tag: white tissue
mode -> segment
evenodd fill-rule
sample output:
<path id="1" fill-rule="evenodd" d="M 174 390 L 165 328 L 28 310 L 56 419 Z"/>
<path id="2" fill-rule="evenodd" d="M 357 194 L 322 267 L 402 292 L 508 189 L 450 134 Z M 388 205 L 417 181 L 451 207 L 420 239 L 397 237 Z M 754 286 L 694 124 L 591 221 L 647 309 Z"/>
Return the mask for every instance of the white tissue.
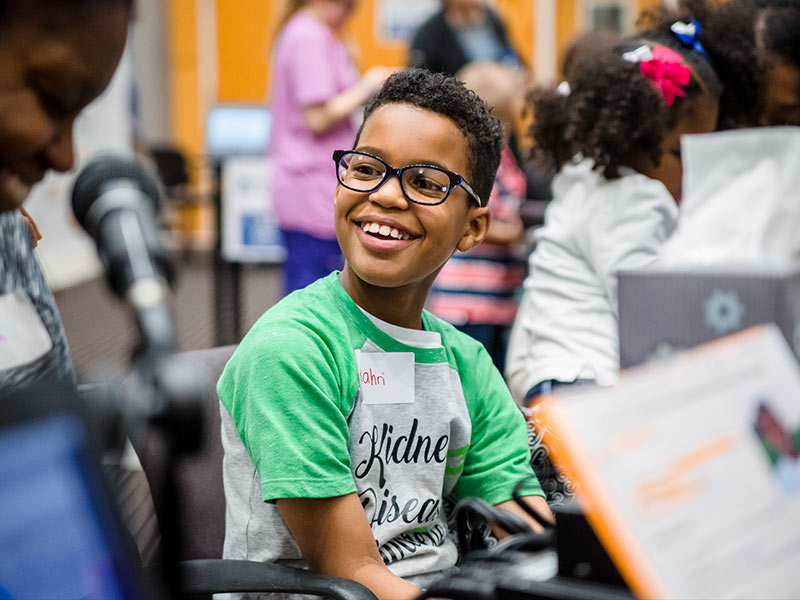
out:
<path id="1" fill-rule="evenodd" d="M 769 127 L 687 136 L 682 139 L 683 193 L 678 226 L 673 236 L 662 249 L 660 265 L 710 265 L 752 263 L 782 263 L 800 258 L 800 127 Z"/>

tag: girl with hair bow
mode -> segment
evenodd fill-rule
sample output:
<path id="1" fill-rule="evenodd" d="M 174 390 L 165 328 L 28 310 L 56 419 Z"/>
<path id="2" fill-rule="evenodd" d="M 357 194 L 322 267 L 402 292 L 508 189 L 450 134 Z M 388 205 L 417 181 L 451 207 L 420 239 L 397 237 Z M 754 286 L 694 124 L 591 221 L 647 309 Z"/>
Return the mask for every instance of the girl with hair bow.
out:
<path id="1" fill-rule="evenodd" d="M 648 30 L 580 58 L 571 69 L 569 81 L 551 87 L 534 89 L 530 96 L 535 120 L 531 130 L 534 140 L 533 159 L 557 174 L 553 183 L 554 198 L 546 213 L 545 226 L 537 232 L 536 248 L 530 258 L 524 299 L 516 320 L 525 334 L 513 337 L 527 348 L 509 348 L 509 355 L 524 355 L 524 390 L 514 390 L 529 406 L 555 386 L 586 382 L 613 384 L 619 371 L 617 277 L 618 270 L 644 267 L 655 259 L 660 248 L 675 229 L 681 195 L 681 136 L 716 131 L 723 116 L 728 123 L 736 120 L 730 104 L 720 102 L 724 93 L 737 85 L 719 74 L 731 72 L 729 57 L 715 51 L 725 45 L 704 32 L 701 24 L 686 14 L 678 15 L 663 10 L 655 16 Z M 538 472 L 547 490 L 547 473 Z"/>

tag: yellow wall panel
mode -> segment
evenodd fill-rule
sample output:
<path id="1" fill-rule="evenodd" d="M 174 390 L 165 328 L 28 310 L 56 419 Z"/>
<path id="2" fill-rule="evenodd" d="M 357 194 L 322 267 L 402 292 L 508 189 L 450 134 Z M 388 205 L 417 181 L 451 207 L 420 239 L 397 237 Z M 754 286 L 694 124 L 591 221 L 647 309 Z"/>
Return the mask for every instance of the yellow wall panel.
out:
<path id="1" fill-rule="evenodd" d="M 202 134 L 199 130 L 198 63 L 195 0 L 169 0 L 167 10 L 168 19 L 170 87 L 171 93 L 171 125 L 172 135 L 177 145 L 191 151 L 198 151 L 202 145 Z"/>
<path id="2" fill-rule="evenodd" d="M 569 0 L 556 0 L 558 6 L 556 30 L 557 54 L 557 63 L 556 72 L 560 74 L 562 71 L 561 66 L 566 50 L 575 37 L 581 33 L 579 30 L 580 25 L 579 21 L 578 6 L 579 0 L 567 1 Z"/>
<path id="3" fill-rule="evenodd" d="M 275 2 L 266 2 L 262 0 L 216 0 L 218 63 L 218 100 L 225 102 L 263 102 L 266 96 L 271 30 L 273 26 L 273 14 Z"/>
<path id="4" fill-rule="evenodd" d="M 495 0 L 495 8 L 505 23 L 513 46 L 521 55 L 522 60 L 529 66 L 533 64 L 534 41 L 534 11 L 533 0 L 522 1 L 518 0 Z"/>
<path id="5" fill-rule="evenodd" d="M 377 65 L 396 66 L 403 66 L 407 64 L 408 56 L 408 49 L 406 44 L 381 39 L 375 30 L 375 11 L 377 0 L 361 0 L 358 4 L 356 9 L 347 28 L 347 34 L 355 43 L 357 51 L 356 62 L 362 72 L 370 67 Z"/>

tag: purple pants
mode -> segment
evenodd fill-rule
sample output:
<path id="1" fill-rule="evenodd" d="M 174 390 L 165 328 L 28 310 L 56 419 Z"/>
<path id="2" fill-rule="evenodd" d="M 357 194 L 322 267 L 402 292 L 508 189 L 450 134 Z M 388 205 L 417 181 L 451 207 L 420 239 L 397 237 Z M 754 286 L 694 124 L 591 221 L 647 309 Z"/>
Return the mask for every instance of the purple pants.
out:
<path id="1" fill-rule="evenodd" d="M 284 281 L 284 295 L 303 288 L 317 280 L 329 274 L 333 270 L 342 269 L 344 261 L 340 248 L 336 240 L 323 239 L 298 231 L 282 230 L 287 256 L 283 265 Z"/>

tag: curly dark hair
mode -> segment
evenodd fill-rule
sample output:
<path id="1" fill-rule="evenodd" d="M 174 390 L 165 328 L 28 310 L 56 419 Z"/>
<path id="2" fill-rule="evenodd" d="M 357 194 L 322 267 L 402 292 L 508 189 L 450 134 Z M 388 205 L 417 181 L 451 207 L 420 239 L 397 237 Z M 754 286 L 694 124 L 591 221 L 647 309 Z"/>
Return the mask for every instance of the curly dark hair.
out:
<path id="1" fill-rule="evenodd" d="M 719 129 L 754 123 L 757 117 L 757 86 L 751 82 L 759 81 L 757 65 L 752 58 L 752 45 L 734 50 L 718 37 L 723 35 L 720 24 L 743 18 L 744 12 L 725 11 L 708 6 L 705 0 L 686 0 L 677 11 L 663 7 L 643 14 L 639 22 L 645 29 L 614 47 L 600 48 L 592 55 L 584 56 L 572 66 L 569 78 L 570 93 L 566 95 L 551 87 L 537 87 L 528 95 L 533 107 L 534 120 L 531 131 L 534 140 L 532 158 L 543 170 L 554 172 L 577 155 L 592 159 L 607 178 L 617 178 L 620 166 L 630 166 L 636 157 L 647 156 L 657 165 L 661 159 L 660 148 L 664 133 L 674 124 L 678 110 L 685 103 L 705 91 L 720 98 Z M 640 73 L 640 64 L 624 60 L 623 54 L 640 46 L 664 45 L 679 53 L 691 67 L 693 74 L 684 98 L 677 98 L 670 109 L 663 98 Z M 682 43 L 670 30 L 675 21 L 688 22 L 693 16 L 702 23 L 700 38 L 708 56 Z"/>
<path id="2" fill-rule="evenodd" d="M 693 17 L 701 23 L 702 29 L 700 40 L 708 52 L 715 70 L 724 84 L 720 102 L 719 130 L 756 126 L 761 109 L 761 92 L 763 88 L 763 75 L 759 65 L 756 46 L 753 40 L 753 25 L 755 17 L 753 0 L 736 0 L 722 3 L 705 0 L 682 0 L 679 6 L 678 16 L 683 20 Z"/>
<path id="3" fill-rule="evenodd" d="M 469 183 L 479 197 L 485 201 L 489 197 L 500 161 L 500 157 L 504 142 L 502 126 L 498 118 L 491 113 L 482 99 L 474 92 L 466 88 L 463 83 L 451 76 L 441 73 L 432 73 L 424 69 L 413 68 L 390 76 L 379 90 L 366 105 L 364 111 L 364 120 L 355 138 L 354 147 L 357 146 L 364 124 L 373 112 L 387 104 L 406 104 L 438 113 L 452 120 L 467 140 L 468 146 L 467 162 Z"/>
<path id="4" fill-rule="evenodd" d="M 756 45 L 762 47 L 767 52 L 775 55 L 795 65 L 800 67 L 800 0 L 754 0 L 759 11 L 755 29 Z"/>
<path id="5" fill-rule="evenodd" d="M 593 56 L 586 56 L 574 64 L 571 70 L 570 92 L 567 96 L 553 88 L 535 88 L 529 96 L 533 104 L 534 120 L 531 131 L 534 141 L 532 156 L 535 163 L 547 172 L 554 172 L 578 154 L 591 159 L 607 178 L 619 177 L 619 167 L 628 164 L 632 157 L 645 153 L 657 163 L 660 159 L 660 145 L 663 134 L 668 125 L 669 111 L 662 96 L 641 76 L 639 64 L 623 60 L 621 47 L 605 48 Z"/>

